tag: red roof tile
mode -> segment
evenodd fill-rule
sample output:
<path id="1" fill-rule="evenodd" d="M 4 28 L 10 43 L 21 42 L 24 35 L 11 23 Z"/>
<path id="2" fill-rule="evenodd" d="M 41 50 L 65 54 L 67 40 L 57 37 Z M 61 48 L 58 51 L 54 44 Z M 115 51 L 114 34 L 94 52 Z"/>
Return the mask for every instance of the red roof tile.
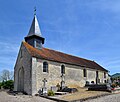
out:
<path id="1" fill-rule="evenodd" d="M 65 63 L 74 65 L 81 66 L 93 69 L 105 71 L 109 71 L 105 69 L 95 62 L 90 60 L 85 59 L 70 55 L 64 53 L 49 49 L 45 48 L 43 48 L 40 50 L 37 49 L 28 44 L 29 43 L 23 42 L 24 45 L 27 49 L 31 55 L 31 56 L 39 58 L 53 61 Z"/>

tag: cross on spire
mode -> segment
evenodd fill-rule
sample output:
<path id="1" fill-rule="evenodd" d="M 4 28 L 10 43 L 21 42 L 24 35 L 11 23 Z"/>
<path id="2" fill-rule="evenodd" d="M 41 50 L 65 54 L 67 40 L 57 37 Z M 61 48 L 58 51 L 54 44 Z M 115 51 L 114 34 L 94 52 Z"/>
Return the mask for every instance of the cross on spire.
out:
<path id="1" fill-rule="evenodd" d="M 41 36 L 42 35 L 41 32 L 37 18 L 36 13 L 36 7 L 34 7 L 34 17 L 29 31 L 28 36 L 35 35 Z"/>
<path id="2" fill-rule="evenodd" d="M 34 15 L 36 15 L 36 7 L 34 7 Z"/>

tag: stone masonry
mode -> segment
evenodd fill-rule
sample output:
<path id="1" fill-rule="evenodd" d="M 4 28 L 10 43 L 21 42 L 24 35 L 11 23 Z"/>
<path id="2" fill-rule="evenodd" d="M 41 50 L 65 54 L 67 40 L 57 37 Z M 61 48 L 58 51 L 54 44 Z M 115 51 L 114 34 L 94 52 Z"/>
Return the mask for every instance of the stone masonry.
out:
<path id="1" fill-rule="evenodd" d="M 22 79 L 24 83 L 22 84 L 24 84 L 23 87 L 25 88 L 23 88 L 26 93 L 31 94 L 32 94 L 32 87 L 31 82 L 32 84 L 31 76 L 32 78 L 31 69 L 32 64 L 31 61 L 32 63 L 32 58 L 25 47 L 24 47 L 22 43 L 20 49 L 18 56 L 15 66 L 14 71 L 14 91 L 20 91 L 18 90 L 19 88 L 19 83 L 20 85 L 19 81 L 20 77 L 19 79 L 19 71 L 22 67 L 24 71 L 24 79 Z"/>
<path id="2" fill-rule="evenodd" d="M 33 70 L 36 71 L 36 83 L 33 84 L 36 85 L 36 92 L 40 90 L 43 86 L 43 82 L 42 81 L 45 77 L 47 80 L 47 87 L 49 90 L 51 86 L 55 86 L 59 83 L 60 85 L 61 79 L 61 65 L 65 65 L 65 85 L 67 86 L 72 85 L 76 85 L 81 87 L 85 86 L 86 81 L 92 82 L 91 81 L 97 82 L 96 81 L 96 70 L 90 69 L 91 68 L 86 68 L 87 70 L 87 77 L 84 77 L 83 75 L 83 71 L 84 67 L 83 67 L 72 65 L 61 63 L 49 61 L 48 60 L 38 59 L 36 57 L 36 61 L 37 61 L 34 67 L 37 70 Z M 108 79 L 108 77 L 104 78 L 104 71 L 99 71 L 99 75 L 100 83 L 104 83 L 105 82 L 103 81 Z M 48 74 L 47 72 L 43 72 L 43 62 L 48 62 Z"/>

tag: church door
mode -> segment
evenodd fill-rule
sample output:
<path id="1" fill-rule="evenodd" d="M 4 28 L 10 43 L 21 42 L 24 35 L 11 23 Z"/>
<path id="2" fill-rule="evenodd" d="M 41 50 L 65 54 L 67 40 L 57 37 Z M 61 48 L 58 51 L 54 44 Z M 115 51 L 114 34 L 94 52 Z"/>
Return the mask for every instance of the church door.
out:
<path id="1" fill-rule="evenodd" d="M 20 68 L 18 74 L 18 91 L 23 92 L 24 92 L 24 69 L 22 68 Z"/>

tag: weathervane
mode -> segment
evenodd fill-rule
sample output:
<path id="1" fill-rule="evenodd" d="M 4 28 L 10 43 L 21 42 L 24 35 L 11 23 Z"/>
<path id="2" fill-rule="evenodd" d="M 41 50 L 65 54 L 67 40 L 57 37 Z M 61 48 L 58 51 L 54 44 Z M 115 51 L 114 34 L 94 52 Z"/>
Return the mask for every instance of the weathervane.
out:
<path id="1" fill-rule="evenodd" d="M 36 7 L 34 7 L 34 15 L 36 15 Z"/>

